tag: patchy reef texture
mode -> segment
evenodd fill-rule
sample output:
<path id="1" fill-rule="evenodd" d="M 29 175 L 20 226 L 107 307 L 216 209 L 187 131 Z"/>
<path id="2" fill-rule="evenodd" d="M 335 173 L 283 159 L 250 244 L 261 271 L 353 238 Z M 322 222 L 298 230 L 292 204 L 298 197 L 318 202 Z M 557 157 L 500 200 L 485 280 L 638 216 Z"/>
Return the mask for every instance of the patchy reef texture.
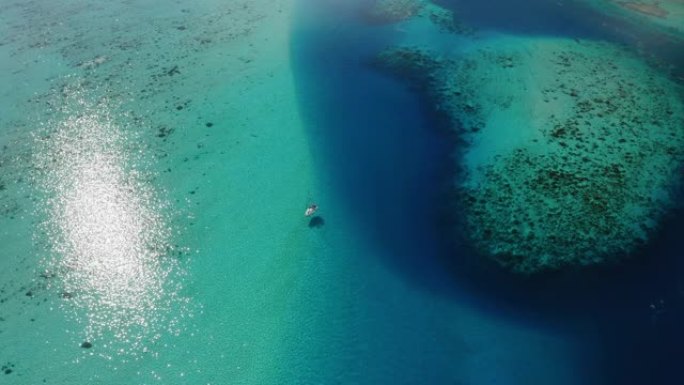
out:
<path id="1" fill-rule="evenodd" d="M 367 2 L 363 10 L 364 14 L 368 22 L 381 23 L 393 23 L 406 20 L 418 14 L 425 4 L 423 0 L 375 0 Z"/>
<path id="2" fill-rule="evenodd" d="M 607 13 L 630 19 L 636 23 L 661 30 L 684 40 L 684 0 L 644 0 L 630 1 L 608 0 L 584 0 L 591 5 Z"/>
<path id="3" fill-rule="evenodd" d="M 464 26 L 459 23 L 451 10 L 436 5 L 426 0 L 376 0 L 364 3 L 363 13 L 366 21 L 373 24 L 391 24 L 409 20 L 413 18 L 424 18 L 428 20 L 441 31 L 458 33 L 467 32 Z"/>
<path id="4" fill-rule="evenodd" d="M 462 162 L 463 176 L 455 183 L 465 214 L 469 238 L 482 253 L 516 272 L 529 273 L 610 262 L 628 255 L 647 240 L 672 202 L 671 190 L 681 168 L 684 145 L 684 109 L 681 89 L 666 77 L 623 48 L 606 43 L 557 38 L 492 37 L 457 55 L 441 56 L 417 47 L 392 47 L 378 56 L 378 65 L 423 90 L 466 140 Z"/>

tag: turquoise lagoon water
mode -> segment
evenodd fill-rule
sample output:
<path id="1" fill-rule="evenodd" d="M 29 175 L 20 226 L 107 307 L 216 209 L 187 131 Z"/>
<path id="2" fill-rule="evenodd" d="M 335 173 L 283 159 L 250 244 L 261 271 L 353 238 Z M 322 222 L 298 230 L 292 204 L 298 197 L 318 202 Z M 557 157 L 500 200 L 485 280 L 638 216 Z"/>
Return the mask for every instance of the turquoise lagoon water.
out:
<path id="1" fill-rule="evenodd" d="M 361 3 L 333 1 L 242 1 L 158 2 L 141 0 L 107 3 L 62 0 L 1 3 L 0 204 L 0 383 L 17 384 L 380 384 L 551 384 L 676 383 L 676 359 L 682 339 L 676 320 L 681 320 L 681 300 L 677 296 L 677 218 L 647 252 L 662 259 L 584 274 L 519 279 L 480 262 L 458 236 L 446 232 L 445 202 L 458 140 L 415 92 L 367 64 L 373 55 L 399 37 L 393 26 L 367 26 L 357 16 Z M 602 32 L 573 17 L 554 33 L 576 33 L 586 39 Z M 469 10 L 473 25 L 486 30 L 500 20 L 474 7 Z M 302 216 L 305 206 L 314 200 L 322 208 L 314 221 Z M 532 25 L 530 18 L 499 28 Z"/>

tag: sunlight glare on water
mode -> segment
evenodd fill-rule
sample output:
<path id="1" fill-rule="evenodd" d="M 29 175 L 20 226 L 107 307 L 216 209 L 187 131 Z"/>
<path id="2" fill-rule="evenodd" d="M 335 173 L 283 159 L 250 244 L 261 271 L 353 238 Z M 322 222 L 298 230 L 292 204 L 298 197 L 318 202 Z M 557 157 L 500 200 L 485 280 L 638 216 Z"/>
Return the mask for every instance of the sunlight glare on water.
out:
<path id="1" fill-rule="evenodd" d="M 41 140 L 38 162 L 43 172 L 42 184 L 47 195 L 45 232 L 52 254 L 45 267 L 59 278 L 66 309 L 85 325 L 85 337 L 89 340 L 105 337 L 117 352 L 135 355 L 166 331 L 172 332 L 178 321 L 170 318 L 171 309 L 184 302 L 178 295 L 179 283 L 173 279 L 180 274 L 177 260 L 168 256 L 175 251 L 170 242 L 172 232 L 164 215 L 164 204 L 145 180 L 145 174 L 136 169 L 142 152 L 133 150 L 134 144 L 114 119 L 112 109 L 106 101 L 92 104 L 79 95 L 74 108 L 67 107 Z"/>

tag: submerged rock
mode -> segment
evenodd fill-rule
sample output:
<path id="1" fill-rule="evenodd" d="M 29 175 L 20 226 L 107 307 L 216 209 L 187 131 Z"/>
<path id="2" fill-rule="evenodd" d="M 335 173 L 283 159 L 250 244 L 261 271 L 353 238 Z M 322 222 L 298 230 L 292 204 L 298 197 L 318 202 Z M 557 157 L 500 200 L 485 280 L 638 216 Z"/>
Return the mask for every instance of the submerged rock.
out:
<path id="1" fill-rule="evenodd" d="M 407 47 L 390 49 L 379 55 L 378 65 L 421 88 L 450 120 L 466 142 L 461 166 L 465 176 L 454 185 L 464 211 L 469 239 L 483 254 L 516 272 L 528 273 L 615 261 L 633 252 L 637 246 L 647 241 L 663 215 L 672 204 L 671 188 L 677 181 L 682 162 L 684 145 L 684 112 L 681 89 L 667 78 L 624 49 L 603 42 L 582 42 L 559 38 L 508 38 L 498 37 L 452 56 L 441 57 L 423 49 Z"/>

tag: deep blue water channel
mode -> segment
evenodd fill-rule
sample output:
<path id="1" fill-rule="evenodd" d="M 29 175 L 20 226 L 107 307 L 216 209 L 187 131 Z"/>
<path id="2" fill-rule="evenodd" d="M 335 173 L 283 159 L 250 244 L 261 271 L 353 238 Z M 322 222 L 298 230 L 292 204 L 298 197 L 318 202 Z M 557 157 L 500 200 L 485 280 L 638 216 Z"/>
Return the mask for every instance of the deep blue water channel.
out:
<path id="1" fill-rule="evenodd" d="M 356 219 L 359 232 L 386 251 L 370 258 L 378 258 L 409 283 L 453 301 L 466 301 L 509 322 L 561 324 L 577 318 L 589 319 L 601 337 L 596 384 L 684 384 L 684 332 L 680 329 L 684 322 L 684 243 L 679 235 L 684 227 L 684 216 L 677 209 L 665 222 L 661 233 L 632 260 L 621 266 L 527 278 L 514 277 L 478 259 L 447 225 L 459 220 L 450 216 L 449 187 L 454 176 L 460 143 L 420 93 L 373 68 L 370 62 L 375 54 L 391 43 L 394 33 L 391 26 L 368 26 L 359 20 L 357 4 L 348 2 L 301 0 L 300 18 L 293 32 L 292 53 L 302 107 L 309 129 L 314 154 L 318 160 L 322 179 L 332 184 L 346 206 Z M 566 36 L 588 39 L 606 39 L 627 45 L 655 38 L 642 31 L 626 31 L 629 26 L 568 2 L 560 9 L 551 1 L 531 0 L 523 7 L 502 0 L 481 2 L 472 1 L 444 1 L 445 6 L 453 7 L 466 23 L 480 29 L 514 34 Z M 656 45 L 650 54 L 665 60 L 675 60 L 682 53 L 672 41 Z"/>

